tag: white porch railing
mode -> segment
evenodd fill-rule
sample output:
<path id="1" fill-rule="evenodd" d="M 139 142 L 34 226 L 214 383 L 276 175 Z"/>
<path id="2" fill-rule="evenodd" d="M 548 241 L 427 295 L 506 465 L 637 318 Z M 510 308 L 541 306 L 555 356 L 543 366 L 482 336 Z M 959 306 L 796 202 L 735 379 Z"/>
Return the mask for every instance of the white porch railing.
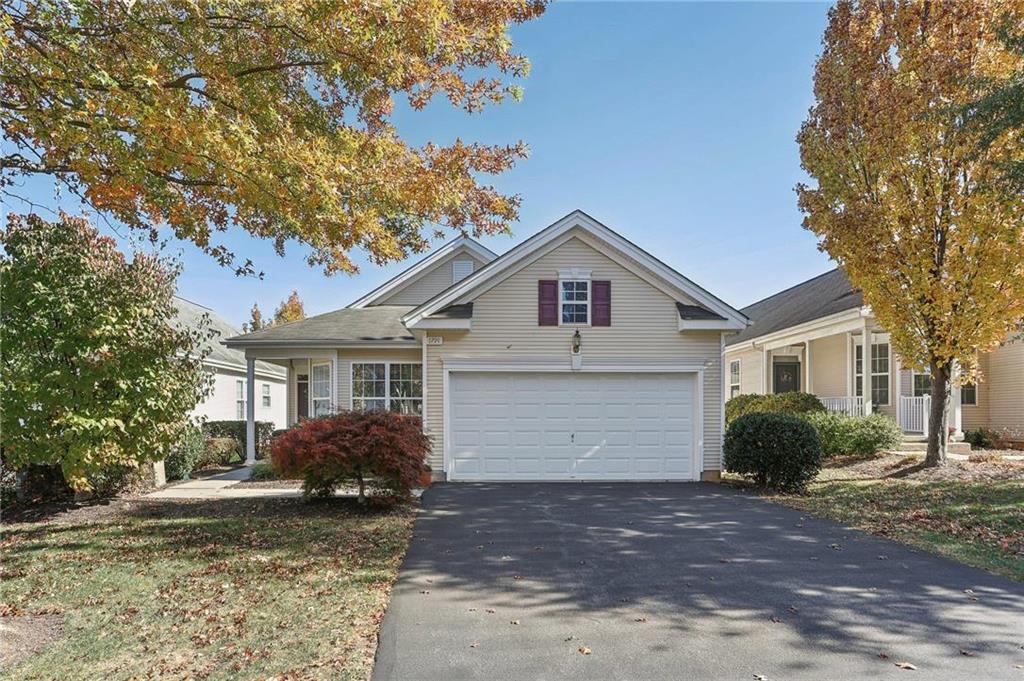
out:
<path id="1" fill-rule="evenodd" d="M 930 396 L 926 395 L 921 397 L 900 396 L 899 425 L 904 432 L 911 433 L 920 433 L 927 436 L 928 420 L 930 409 Z"/>
<path id="2" fill-rule="evenodd" d="M 841 413 L 850 416 L 862 416 L 864 413 L 864 402 L 863 397 L 846 396 L 844 397 L 821 397 L 820 399 L 828 411 L 832 412 Z"/>

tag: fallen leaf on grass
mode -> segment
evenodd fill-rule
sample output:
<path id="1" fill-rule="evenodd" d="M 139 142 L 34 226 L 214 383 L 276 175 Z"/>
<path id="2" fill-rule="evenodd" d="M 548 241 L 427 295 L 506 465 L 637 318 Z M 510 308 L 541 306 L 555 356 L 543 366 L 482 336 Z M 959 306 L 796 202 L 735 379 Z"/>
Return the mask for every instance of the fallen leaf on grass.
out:
<path id="1" fill-rule="evenodd" d="M 514 625 L 518 625 L 520 624 L 519 620 L 512 620 L 511 619 L 510 624 Z"/>
<path id="2" fill-rule="evenodd" d="M 960 649 L 959 651 L 960 655 L 964 656 L 971 657 L 975 656 L 975 653 L 971 651 L 964 649 Z"/>
<path id="3" fill-rule="evenodd" d="M 491 608 L 488 608 L 484 611 L 491 614 L 492 614 L 496 612 L 495 610 Z"/>
<path id="4" fill-rule="evenodd" d="M 579 647 L 578 652 L 584 655 L 590 655 L 592 651 L 589 647 Z"/>
<path id="5" fill-rule="evenodd" d="M 902 669 L 909 670 L 917 670 L 917 667 L 911 663 L 903 661 L 904 662 L 895 662 L 894 665 Z"/>
<path id="6" fill-rule="evenodd" d="M 778 617 L 774 615 L 770 617 L 770 620 L 774 623 L 781 623 L 782 620 Z"/>
<path id="7" fill-rule="evenodd" d="M 641 623 L 647 622 L 647 618 L 645 617 L 638 617 L 634 619 L 634 622 Z"/>
<path id="8" fill-rule="evenodd" d="M 471 649 L 472 648 L 477 648 L 479 645 L 479 641 L 475 641 L 470 644 Z"/>
<path id="9" fill-rule="evenodd" d="M 760 674 L 753 674 L 753 678 L 757 681 L 768 681 L 768 677 L 764 675 Z"/>
<path id="10" fill-rule="evenodd" d="M 878 654 L 879 658 L 884 660 L 889 659 L 890 656 L 886 653 L 882 652 Z"/>

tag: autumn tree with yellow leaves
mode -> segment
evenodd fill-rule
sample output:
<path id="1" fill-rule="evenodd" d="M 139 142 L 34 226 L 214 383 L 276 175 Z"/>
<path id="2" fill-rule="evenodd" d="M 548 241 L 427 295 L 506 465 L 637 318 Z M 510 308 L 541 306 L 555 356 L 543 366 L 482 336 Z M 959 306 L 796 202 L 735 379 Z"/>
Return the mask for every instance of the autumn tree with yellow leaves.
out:
<path id="1" fill-rule="evenodd" d="M 23 176 L 50 175 L 101 212 L 154 237 L 162 226 L 242 272 L 254 270 L 251 262 L 238 262 L 224 242 L 223 231 L 239 229 L 272 242 L 280 254 L 289 241 L 306 246 L 309 264 L 332 272 L 357 270 L 349 252 L 362 248 L 376 264 L 394 261 L 425 249 L 436 230 L 445 228 L 478 235 L 504 231 L 517 216 L 520 200 L 479 182 L 479 176 L 503 172 L 527 154 L 525 144 L 487 145 L 460 140 L 416 146 L 404 140 L 390 120 L 399 99 L 420 110 L 436 97 L 471 113 L 520 95 L 515 81 L 528 73 L 528 60 L 513 52 L 507 28 L 542 14 L 544 0 L 375 0 L 273 0 L 168 0 L 159 2 L 0 0 L 0 116 L 5 144 L 0 156 L 0 190 L 15 194 Z"/>
<path id="2" fill-rule="evenodd" d="M 1022 55 L 999 38 L 1000 27 L 1024 25 L 1024 2 L 935 2 L 903 0 L 842 1 L 832 8 L 814 78 L 815 102 L 798 136 L 802 164 L 815 183 L 796 187 L 806 226 L 820 238 L 820 246 L 842 266 L 891 337 L 892 345 L 908 365 L 931 370 L 932 386 L 926 466 L 943 464 L 948 436 L 946 410 L 957 364 L 964 381 L 979 380 L 978 355 L 1002 342 L 1024 319 L 1024 196 L 999 191 L 1005 169 L 1021 160 L 1024 148 L 1021 129 L 1007 126 L 995 135 L 965 121 L 964 113 L 995 84 L 1020 74 Z"/>

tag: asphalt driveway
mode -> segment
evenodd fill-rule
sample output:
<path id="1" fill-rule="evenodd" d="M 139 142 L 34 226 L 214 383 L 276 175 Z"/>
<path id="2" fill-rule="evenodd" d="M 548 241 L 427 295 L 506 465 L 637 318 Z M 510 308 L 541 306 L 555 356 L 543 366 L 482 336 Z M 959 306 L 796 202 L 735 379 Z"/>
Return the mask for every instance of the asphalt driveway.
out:
<path id="1" fill-rule="evenodd" d="M 754 679 L 756 674 L 769 679 L 1024 679 L 1024 585 L 884 540 L 874 538 L 717 484 L 573 484 L 438 485 L 429 489 L 382 628 L 373 678 L 377 680 L 531 679 Z M 897 662 L 910 662 L 918 671 L 899 668 Z"/>

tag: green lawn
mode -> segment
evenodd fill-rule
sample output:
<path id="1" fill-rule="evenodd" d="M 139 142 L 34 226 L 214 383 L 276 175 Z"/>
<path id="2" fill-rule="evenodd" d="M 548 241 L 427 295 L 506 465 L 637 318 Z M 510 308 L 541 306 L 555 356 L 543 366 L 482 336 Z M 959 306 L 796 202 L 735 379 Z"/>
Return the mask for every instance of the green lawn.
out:
<path id="1" fill-rule="evenodd" d="M 379 623 L 388 602 L 390 589 L 411 535 L 413 508 L 363 513 L 346 499 L 313 504 L 289 499 L 200 502 L 133 503 L 125 510 L 94 514 L 75 512 L 65 522 L 4 526 L 0 550 L 0 613 L 60 615 L 63 634 L 12 669 L 0 669 L 0 677 L 26 679 L 82 677 L 109 679 L 152 677 L 229 679 L 265 677 L 366 679 L 370 674 Z"/>
<path id="2" fill-rule="evenodd" d="M 1024 582 L 1024 465 L 1003 463 L 954 463 L 942 471 L 919 470 L 916 458 L 889 455 L 870 459 L 834 461 L 826 466 L 804 495 L 783 495 L 771 497 L 776 501 L 874 533 L 891 538 Z"/>

